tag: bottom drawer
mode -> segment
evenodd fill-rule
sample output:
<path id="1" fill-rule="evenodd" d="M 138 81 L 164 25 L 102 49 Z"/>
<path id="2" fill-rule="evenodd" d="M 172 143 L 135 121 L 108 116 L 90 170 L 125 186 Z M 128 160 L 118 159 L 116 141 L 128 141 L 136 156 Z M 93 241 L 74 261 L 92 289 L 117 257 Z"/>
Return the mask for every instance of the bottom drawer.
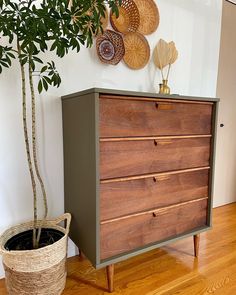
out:
<path id="1" fill-rule="evenodd" d="M 100 254 L 102 260 L 113 256 L 127 252 L 146 245 L 168 239 L 192 230 L 205 226 L 207 222 L 207 199 L 201 199 L 178 205 L 172 207 L 168 207 L 156 210 L 145 212 L 141 214 L 102 223 L 101 226 L 101 247 Z"/>

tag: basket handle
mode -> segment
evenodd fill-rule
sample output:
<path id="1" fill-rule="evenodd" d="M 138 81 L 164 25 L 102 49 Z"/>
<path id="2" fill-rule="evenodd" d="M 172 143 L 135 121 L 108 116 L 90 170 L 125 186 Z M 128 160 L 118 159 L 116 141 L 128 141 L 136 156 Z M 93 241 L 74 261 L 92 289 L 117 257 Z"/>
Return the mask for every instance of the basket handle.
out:
<path id="1" fill-rule="evenodd" d="M 68 234 L 69 232 L 71 220 L 71 215 L 70 213 L 66 213 L 62 215 L 55 219 L 51 221 L 53 223 L 51 224 L 58 225 L 60 222 L 65 221 L 66 221 L 65 234 Z"/>
<path id="2" fill-rule="evenodd" d="M 0 237 L 0 255 L 2 255 L 6 252 L 3 246 L 2 239 L 2 234 Z"/>

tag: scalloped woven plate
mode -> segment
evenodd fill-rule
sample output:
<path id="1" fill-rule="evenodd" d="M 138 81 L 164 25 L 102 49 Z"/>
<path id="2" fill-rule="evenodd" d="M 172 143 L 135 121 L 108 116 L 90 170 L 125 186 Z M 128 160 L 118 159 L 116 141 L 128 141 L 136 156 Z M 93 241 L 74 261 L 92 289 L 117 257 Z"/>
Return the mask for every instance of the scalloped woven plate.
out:
<path id="1" fill-rule="evenodd" d="M 156 31 L 159 25 L 160 20 L 160 16 L 158 8 L 156 4 L 153 0 L 134 0 L 135 3 L 139 11 L 140 17 L 140 24 L 138 30 L 138 32 L 142 34 L 147 35 L 151 34 Z"/>
<path id="2" fill-rule="evenodd" d="M 140 23 L 140 18 L 138 9 L 136 5 L 133 0 L 122 0 L 122 4 L 119 8 L 119 17 L 117 18 L 115 14 L 110 13 L 110 20 L 111 24 L 114 29 L 115 30 L 122 33 L 135 32 L 138 30 Z"/>
<path id="3" fill-rule="evenodd" d="M 142 34 L 138 33 L 129 33 L 124 36 L 125 53 L 124 57 L 124 61 L 129 68 L 137 70 L 142 68 L 145 67 L 149 60 L 150 56 L 150 48 L 148 42 L 144 36 Z"/>
<path id="4" fill-rule="evenodd" d="M 119 63 L 122 59 L 124 57 L 125 51 L 124 44 L 122 36 L 118 33 L 111 30 L 106 30 L 103 35 L 99 36 L 96 41 L 96 47 L 98 56 L 100 60 L 104 63 L 115 65 Z"/>

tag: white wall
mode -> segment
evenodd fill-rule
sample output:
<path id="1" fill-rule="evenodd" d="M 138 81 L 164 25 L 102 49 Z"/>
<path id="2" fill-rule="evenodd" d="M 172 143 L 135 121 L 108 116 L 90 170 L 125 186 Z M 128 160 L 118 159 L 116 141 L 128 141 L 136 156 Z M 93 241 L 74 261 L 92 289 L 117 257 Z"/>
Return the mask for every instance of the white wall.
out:
<path id="1" fill-rule="evenodd" d="M 103 65 L 98 61 L 94 47 L 90 50 L 83 48 L 79 54 L 72 53 L 62 61 L 58 60 L 57 64 L 62 76 L 63 83 L 59 90 L 52 89 L 48 92 L 38 97 L 38 128 L 40 164 L 45 181 L 49 198 L 50 216 L 55 216 L 63 212 L 63 156 L 61 106 L 60 96 L 91 87 L 96 86 L 101 87 L 145 91 L 156 91 L 160 76 L 156 71 L 152 63 L 142 70 L 136 71 L 130 70 L 122 63 L 117 66 Z M 147 38 L 152 49 L 160 38 L 169 41 L 174 40 L 179 51 L 179 60 L 174 66 L 170 76 L 170 85 L 172 92 L 187 95 L 216 96 L 216 88 L 220 33 L 221 9 L 221 0 L 156 0 L 160 10 L 161 20 L 158 31 Z M 0 132 L 1 136 L 0 157 L 0 233 L 9 226 L 32 218 L 32 202 L 29 175 L 27 170 L 22 129 L 19 70 L 17 64 L 13 69 L 5 71 L 0 77 Z M 70 246 L 70 254 L 74 254 L 74 247 Z M 4 275 L 0 267 L 0 277 Z"/>

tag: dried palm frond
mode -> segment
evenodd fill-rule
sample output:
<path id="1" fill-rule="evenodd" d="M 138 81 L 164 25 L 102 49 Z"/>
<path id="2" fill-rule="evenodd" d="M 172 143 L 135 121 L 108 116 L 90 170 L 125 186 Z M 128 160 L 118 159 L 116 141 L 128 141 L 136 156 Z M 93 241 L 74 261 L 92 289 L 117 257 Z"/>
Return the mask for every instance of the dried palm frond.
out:
<path id="1" fill-rule="evenodd" d="M 178 56 L 178 52 L 176 48 L 175 44 L 172 40 L 169 44 L 170 55 L 170 59 L 169 64 L 171 64 L 171 65 L 177 60 Z"/>
<path id="2" fill-rule="evenodd" d="M 170 54 L 169 44 L 165 41 L 162 39 L 160 39 L 156 46 L 154 50 L 154 62 L 156 66 L 160 69 L 162 69 L 169 64 L 170 58 L 171 57 Z"/>
<path id="3" fill-rule="evenodd" d="M 164 80 L 164 74 L 163 70 L 167 65 L 168 67 L 167 75 L 165 80 L 168 80 L 169 75 L 171 66 L 177 59 L 178 57 L 178 52 L 176 48 L 175 43 L 172 41 L 168 43 L 162 39 L 160 39 L 155 48 L 153 53 L 153 57 L 154 63 L 158 69 L 160 69 L 163 80 Z"/>
<path id="4" fill-rule="evenodd" d="M 176 48 L 175 44 L 172 40 L 168 45 L 169 45 L 170 57 L 168 70 L 166 79 L 168 80 L 171 66 L 177 59 L 178 57 L 178 52 Z"/>
<path id="5" fill-rule="evenodd" d="M 163 70 L 169 63 L 171 57 L 170 52 L 169 44 L 165 41 L 162 39 L 160 39 L 155 48 L 154 50 L 153 57 L 155 66 L 161 70 L 162 77 L 164 78 L 163 71 Z"/>

